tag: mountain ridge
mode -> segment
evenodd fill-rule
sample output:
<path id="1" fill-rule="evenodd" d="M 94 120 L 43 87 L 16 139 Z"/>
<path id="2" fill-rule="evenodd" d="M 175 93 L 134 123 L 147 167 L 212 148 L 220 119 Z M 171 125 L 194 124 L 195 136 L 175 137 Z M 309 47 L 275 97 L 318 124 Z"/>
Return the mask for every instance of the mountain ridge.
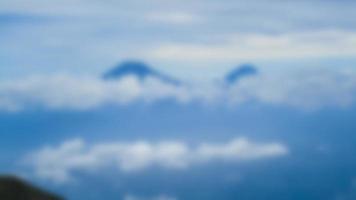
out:
<path id="1" fill-rule="evenodd" d="M 131 75 L 137 77 L 140 81 L 144 81 L 145 79 L 149 77 L 153 77 L 158 79 L 164 82 L 169 83 L 175 85 L 180 85 L 181 83 L 180 81 L 165 74 L 159 72 L 148 65 L 141 61 L 129 60 L 130 61 L 125 61 L 116 66 L 102 75 L 103 80 L 118 80 L 126 76 Z"/>
<path id="2" fill-rule="evenodd" d="M 34 186 L 27 182 L 17 177 L 8 175 L 4 176 L 5 175 L 1 175 L 0 178 L 0 199 L 3 200 L 63 200 L 63 198 L 58 196 L 51 193 L 49 193 L 39 188 Z"/>
<path id="3" fill-rule="evenodd" d="M 229 84 L 232 84 L 237 82 L 246 77 L 251 76 L 258 74 L 258 70 L 257 69 L 254 65 L 249 63 L 245 63 L 238 66 L 225 75 L 224 81 Z"/>

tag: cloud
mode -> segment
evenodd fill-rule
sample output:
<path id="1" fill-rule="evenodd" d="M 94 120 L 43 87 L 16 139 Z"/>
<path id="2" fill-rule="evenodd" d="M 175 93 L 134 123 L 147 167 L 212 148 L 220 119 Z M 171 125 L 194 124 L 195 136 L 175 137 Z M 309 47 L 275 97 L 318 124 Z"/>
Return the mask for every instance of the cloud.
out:
<path id="1" fill-rule="evenodd" d="M 144 82 L 140 82 L 136 77 L 130 76 L 124 78 L 118 81 L 104 81 L 96 78 L 84 77 L 75 77 L 67 75 L 55 75 L 53 76 L 35 76 L 16 81 L 4 81 L 0 86 L 0 109 L 14 111 L 23 109 L 29 106 L 37 106 L 52 109 L 57 109 L 66 108 L 82 110 L 93 108 L 107 104 L 112 104 L 125 105 L 141 99 L 146 102 L 150 102 L 172 97 L 180 102 L 186 99 L 183 88 L 167 84 L 153 78 L 147 78 Z"/>
<path id="2" fill-rule="evenodd" d="M 191 24 L 196 23 L 202 20 L 201 17 L 190 13 L 184 12 L 180 12 L 174 11 L 176 12 L 166 12 L 168 13 L 158 12 L 149 13 L 145 16 L 148 21 L 162 23 L 173 24 L 177 25 L 184 24 Z"/>
<path id="3" fill-rule="evenodd" d="M 149 58 L 155 58 L 158 60 L 178 61 L 182 58 L 187 61 L 198 63 L 206 63 L 219 61 L 221 62 L 241 60 L 249 60 L 264 59 L 268 60 L 275 59 L 292 59 L 335 56 L 333 57 L 352 56 L 356 54 L 356 33 L 337 30 L 325 30 L 321 31 L 314 31 L 298 32 L 278 34 L 241 34 L 229 35 L 222 37 L 220 42 L 206 43 L 201 44 L 195 43 L 167 43 L 159 45 L 155 48 L 143 53 L 143 56 Z"/>
<path id="4" fill-rule="evenodd" d="M 106 81 L 96 78 L 65 75 L 41 76 L 30 77 L 18 80 L 1 81 L 0 86 L 0 110 L 12 112 L 36 108 L 52 110 L 68 109 L 73 110 L 88 110 L 107 105 L 126 106 L 136 103 L 140 103 L 148 105 L 158 103 L 164 100 L 168 100 L 182 105 L 194 103 L 210 106 L 238 107 L 246 103 L 255 103 L 267 105 L 288 106 L 308 110 L 317 110 L 327 107 L 346 108 L 354 104 L 356 100 L 356 73 L 352 70 L 334 69 L 336 70 L 307 70 L 285 73 L 261 73 L 257 75 L 243 78 L 239 81 L 230 85 L 215 82 L 207 83 L 173 85 L 152 77 L 141 81 L 134 76 L 128 76 L 122 79 L 114 81 Z"/>
<path id="5" fill-rule="evenodd" d="M 353 104 L 356 99 L 356 75 L 354 71 L 350 70 L 341 70 L 337 71 L 323 70 L 306 70 L 304 71 L 296 72 L 289 74 L 266 74 L 247 78 L 232 86 L 228 92 L 228 99 L 232 105 L 248 102 L 258 102 L 271 105 L 285 105 L 308 110 L 313 110 L 328 107 L 341 107 L 345 108 Z"/>
<path id="6" fill-rule="evenodd" d="M 67 140 L 58 146 L 48 146 L 33 152 L 25 158 L 26 162 L 34 172 L 36 176 L 44 179 L 48 179 L 59 183 L 69 181 L 73 178 L 72 171 L 90 171 L 110 167 L 114 167 L 124 173 L 132 173 L 154 167 L 163 168 L 173 170 L 180 170 L 185 169 L 193 165 L 202 165 L 213 162 L 220 161 L 232 162 L 237 161 L 247 161 L 284 156 L 289 152 L 285 145 L 278 143 L 256 143 L 244 138 L 237 138 L 224 143 L 219 144 L 211 143 L 205 143 L 193 145 L 178 141 L 163 141 L 155 143 L 147 141 L 127 142 L 118 142 L 89 144 L 80 139 Z"/>
<path id="7" fill-rule="evenodd" d="M 264 1 L 223 1 L 199 0 L 195 1 L 159 0 L 103 1 L 94 0 L 90 1 L 80 0 L 73 1 L 65 0 L 58 2 L 39 0 L 1 0 L 0 5 L 0 13 L 24 17 L 41 23 L 33 23 L 26 20 L 14 21 L 4 24 L 0 41 L 3 47 L 0 51 L 1 63 L 0 74 L 4 77 L 33 73 L 35 71 L 55 71 L 59 70 L 78 71 L 87 70 L 92 73 L 101 66 L 109 66 L 121 59 L 142 57 L 163 67 L 167 66 L 169 70 L 178 71 L 186 67 L 195 72 L 193 68 L 215 69 L 219 66 L 233 63 L 237 61 L 248 60 L 253 57 L 275 59 L 280 55 L 284 58 L 305 55 L 309 57 L 314 54 L 322 55 L 327 59 L 329 55 L 354 55 L 354 42 L 344 46 L 336 43 L 334 50 L 330 50 L 334 44 L 334 39 L 321 41 L 322 49 L 316 45 L 299 40 L 291 45 L 291 49 L 282 49 L 271 45 L 271 51 L 267 51 L 265 47 L 254 46 L 254 41 L 266 42 L 266 40 L 275 41 L 280 44 L 279 37 L 300 35 L 306 32 L 310 34 L 330 31 L 341 32 L 340 39 L 343 32 L 350 33 L 355 32 L 354 20 L 356 15 L 353 9 L 356 2 L 348 1 L 329 1 L 325 3 L 321 1 L 276 2 Z M 240 43 L 246 39 L 248 44 Z M 188 55 L 181 58 L 177 55 Z"/>

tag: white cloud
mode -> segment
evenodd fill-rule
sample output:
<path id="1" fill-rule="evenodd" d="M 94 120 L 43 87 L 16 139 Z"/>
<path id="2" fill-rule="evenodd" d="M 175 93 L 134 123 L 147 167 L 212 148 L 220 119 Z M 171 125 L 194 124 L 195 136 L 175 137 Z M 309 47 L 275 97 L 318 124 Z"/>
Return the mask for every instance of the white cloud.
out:
<path id="1" fill-rule="evenodd" d="M 1 74 L 6 77 L 19 75 L 14 71 L 19 71 L 23 74 L 29 73 L 33 69 L 40 71 L 49 71 L 63 69 L 70 71 L 74 71 L 86 69 L 97 70 L 99 66 L 106 66 L 128 57 L 143 58 L 178 72 L 182 66 L 194 68 L 201 66 L 208 71 L 219 66 L 256 58 L 280 59 L 279 58 L 319 55 L 326 57 L 330 55 L 355 55 L 355 42 L 345 42 L 350 35 L 354 35 L 354 2 L 343 3 L 331 2 L 327 6 L 320 1 L 311 3 L 307 1 L 270 3 L 270 1 L 215 1 L 197 0 L 199 1 L 157 0 L 105 1 L 65 0 L 55 2 L 43 0 L 1 0 L 0 5 L 0 12 L 5 13 L 5 30 L 0 40 L 4 50 L 1 53 L 5 63 L 12 63 L 11 66 L 2 65 Z M 298 31 L 310 31 L 305 34 L 311 35 L 315 41 L 307 42 L 302 38 L 304 33 L 294 33 Z M 337 32 L 331 39 L 324 37 L 324 41 L 320 42 L 318 35 L 333 35 L 328 32 Z M 298 12 L 290 13 L 288 8 L 298 9 Z M 323 31 L 326 29 L 331 29 L 339 31 Z M 270 33 L 283 33 L 278 35 L 271 35 Z M 288 19 L 280 16 L 289 15 Z M 294 38 L 285 40 L 289 36 Z M 182 24 L 191 26 L 178 26 Z M 12 20 L 6 20 L 9 16 Z"/>
<path id="2" fill-rule="evenodd" d="M 235 107 L 245 103 L 253 102 L 269 105 L 284 105 L 309 110 L 314 110 L 329 107 L 346 108 L 356 102 L 356 73 L 352 70 L 334 69 L 336 70 L 308 70 L 292 73 L 283 73 L 275 74 L 271 73 L 259 74 L 255 76 L 246 77 L 234 84 L 228 86 L 221 83 L 211 83 L 183 85 L 175 85 L 169 84 L 152 77 L 141 81 L 132 75 L 116 81 L 106 81 L 96 78 L 61 75 L 31 77 L 19 80 L 1 81 L 0 86 L 0 110 L 12 112 L 35 107 L 53 110 L 60 109 L 86 110 L 108 105 L 125 106 L 137 102 L 148 104 L 158 103 L 162 100 L 171 100 L 179 104 L 186 104 L 197 102 L 205 105 L 214 106 L 218 105 Z"/>
<path id="3" fill-rule="evenodd" d="M 172 12 L 165 12 L 167 13 L 161 12 L 157 12 L 149 13 L 146 15 L 146 19 L 153 22 L 163 23 L 172 24 L 178 24 L 176 25 L 183 24 L 192 24 L 198 22 L 202 20 L 200 16 L 194 15 L 190 13 L 184 12 L 179 12 L 176 11 Z"/>
<path id="4" fill-rule="evenodd" d="M 243 138 L 239 138 L 231 141 L 225 144 L 201 144 L 197 150 L 198 157 L 204 160 L 213 160 L 217 159 L 230 160 L 234 160 L 237 158 L 240 160 L 250 160 L 273 156 L 281 154 L 285 154 L 287 151 L 285 147 L 279 143 L 257 144 L 252 143 L 248 140 Z"/>
<path id="5" fill-rule="evenodd" d="M 273 74 L 266 74 L 247 78 L 243 80 L 238 84 L 233 85 L 229 90 L 228 98 L 231 104 L 234 105 L 247 102 L 257 101 L 265 104 L 280 105 L 286 105 L 309 110 L 319 109 L 325 107 L 347 107 L 353 104 L 356 99 L 356 75 L 354 71 L 343 70 L 327 71 L 315 70 L 317 71 L 306 71 L 290 74 L 281 74 L 277 75 Z"/>
<path id="6" fill-rule="evenodd" d="M 115 167 L 122 172 L 127 173 L 132 173 L 154 167 L 159 167 L 167 169 L 185 169 L 192 165 L 203 164 L 220 160 L 229 162 L 238 161 L 243 161 L 260 159 L 283 156 L 287 154 L 288 150 L 285 145 L 278 143 L 255 143 L 243 138 L 237 138 L 225 143 L 218 144 L 210 143 L 206 143 L 195 145 L 190 145 L 186 143 L 177 141 L 163 141 L 155 143 L 146 141 L 130 142 L 117 142 L 107 143 L 89 144 L 80 139 L 66 141 L 56 147 L 48 146 L 32 153 L 26 157 L 26 161 L 32 168 L 36 176 L 58 182 L 65 182 L 71 180 L 72 176 L 72 172 L 77 170 L 84 171 L 88 171 L 110 167 Z"/>
<path id="7" fill-rule="evenodd" d="M 137 78 L 129 76 L 118 81 L 104 81 L 97 78 L 81 77 L 76 77 L 65 75 L 57 75 L 53 76 L 41 76 L 31 77 L 15 81 L 5 81 L 0 84 L 0 109 L 12 111 L 20 110 L 30 106 L 36 106 L 53 109 L 69 108 L 83 110 L 88 109 L 107 104 L 113 104 L 124 105 L 136 101 L 140 99 L 149 102 L 167 98 L 172 98 L 182 102 L 187 101 L 188 97 L 184 88 L 166 84 L 154 78 L 147 78 L 144 82 L 140 82 Z"/>
<path id="8" fill-rule="evenodd" d="M 338 30 L 316 31 L 278 34 L 274 35 L 262 34 L 242 34 L 228 35 L 219 42 L 206 43 L 202 44 L 182 43 L 167 43 L 159 45 L 154 48 L 142 53 L 145 58 L 155 58 L 159 60 L 180 61 L 183 57 L 184 60 L 196 63 L 223 62 L 241 60 L 272 59 L 292 59 L 318 57 L 326 57 L 333 56 L 337 57 L 344 56 L 354 56 L 356 53 L 356 33 Z"/>

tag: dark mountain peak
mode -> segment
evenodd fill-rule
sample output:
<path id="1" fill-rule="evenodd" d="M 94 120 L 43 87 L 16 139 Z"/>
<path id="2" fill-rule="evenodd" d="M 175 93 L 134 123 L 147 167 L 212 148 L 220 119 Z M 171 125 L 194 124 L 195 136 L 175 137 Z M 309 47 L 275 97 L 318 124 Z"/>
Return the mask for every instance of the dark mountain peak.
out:
<path id="1" fill-rule="evenodd" d="M 148 65 L 143 62 L 139 61 L 126 61 L 122 63 L 113 68 L 103 75 L 103 79 L 108 80 L 118 80 L 122 78 L 130 75 L 135 76 L 141 81 L 148 77 L 153 77 L 165 82 L 176 85 L 181 83 L 175 79 L 168 76 L 159 72 L 152 68 Z"/>
<path id="2" fill-rule="evenodd" d="M 104 74 L 104 79 L 118 79 L 124 76 L 129 75 L 134 75 L 138 77 L 139 79 L 143 79 L 150 75 L 153 75 L 158 73 L 152 69 L 147 65 L 144 63 L 140 61 L 125 61 Z"/>
<path id="3" fill-rule="evenodd" d="M 225 80 L 228 84 L 234 83 L 238 81 L 242 78 L 249 76 L 256 75 L 258 72 L 257 68 L 254 65 L 250 64 L 243 64 L 239 66 L 226 75 Z"/>
<path id="4" fill-rule="evenodd" d="M 26 182 L 16 177 L 12 176 L 0 176 L 0 199 L 3 200 L 57 200 L 61 200 L 63 199 L 54 195 L 46 192 L 38 188 L 33 186 Z"/>

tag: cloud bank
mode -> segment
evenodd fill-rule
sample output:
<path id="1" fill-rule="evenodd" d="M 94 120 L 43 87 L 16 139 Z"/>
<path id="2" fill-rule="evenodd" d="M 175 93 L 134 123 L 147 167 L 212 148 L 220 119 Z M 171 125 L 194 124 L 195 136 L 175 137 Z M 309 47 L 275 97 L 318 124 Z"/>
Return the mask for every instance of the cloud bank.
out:
<path id="1" fill-rule="evenodd" d="M 245 34 L 239 33 L 226 35 L 220 38 L 219 42 L 214 41 L 211 45 L 207 42 L 201 44 L 187 43 L 170 43 L 162 44 L 144 54 L 148 58 L 155 58 L 159 60 L 166 60 L 179 62 L 182 57 L 185 61 L 205 63 L 220 61 L 253 60 L 260 59 L 291 59 L 328 57 L 332 56 L 337 57 L 348 56 L 352 56 L 356 54 L 356 33 L 352 32 L 337 30 L 323 30 L 321 31 L 314 31 L 298 32 L 278 34 L 267 34 L 263 33 Z"/>
<path id="2" fill-rule="evenodd" d="M 204 143 L 193 145 L 178 141 L 163 141 L 155 143 L 147 141 L 127 142 L 115 142 L 107 143 L 89 144 L 81 139 L 75 139 L 66 141 L 58 146 L 48 146 L 34 152 L 26 157 L 26 162 L 31 168 L 36 176 L 45 179 L 51 180 L 59 183 L 69 181 L 73 178 L 73 172 L 77 170 L 84 171 L 89 171 L 113 167 L 124 173 L 132 173 L 155 167 L 172 170 L 185 169 L 193 165 L 202 165 L 213 162 L 220 161 L 231 162 L 256 160 L 283 156 L 287 154 L 288 150 L 285 145 L 278 143 L 256 143 L 244 138 L 237 138 L 224 143 Z"/>
<path id="3" fill-rule="evenodd" d="M 244 80 L 232 86 L 228 92 L 229 100 L 233 105 L 248 102 L 259 102 L 271 105 L 285 105 L 308 110 L 313 110 L 328 107 L 337 107 L 344 108 L 353 104 L 356 99 L 356 75 L 354 71 L 350 70 L 334 70 L 330 71 L 312 70 L 289 74 L 269 75 L 255 76 Z"/>
<path id="4" fill-rule="evenodd" d="M 153 78 L 149 78 L 142 82 L 133 76 L 129 76 L 117 81 L 104 81 L 98 78 L 82 77 L 77 77 L 66 75 L 55 75 L 50 77 L 42 76 L 37 76 L 15 81 L 5 81 L 0 86 L 0 109 L 15 111 L 24 109 L 31 106 L 36 106 L 51 109 L 58 109 L 65 108 L 83 110 L 97 107 L 103 105 L 111 104 L 120 105 L 126 105 L 140 99 L 146 102 L 152 102 L 160 99 L 173 98 L 179 102 L 184 102 L 187 97 L 183 88 L 164 83 Z"/>
<path id="5" fill-rule="evenodd" d="M 23 0 L 1 0 L 0 5 L 0 22 L 3 30 L 0 41 L 3 47 L 0 53 L 2 60 L 0 73 L 5 77 L 27 74 L 34 71 L 54 71 L 60 69 L 75 71 L 86 69 L 90 71 L 97 70 L 99 66 L 110 66 L 118 60 L 129 58 L 143 58 L 162 67 L 166 66 L 175 71 L 189 68 L 189 73 L 199 73 L 201 68 L 207 71 L 238 61 L 261 59 L 273 60 L 288 59 L 295 62 L 300 58 L 321 57 L 328 60 L 330 56 L 341 58 L 355 56 L 355 32 L 354 20 L 356 16 L 354 9 L 356 3 L 352 1 L 293 1 L 278 1 L 274 2 L 263 0 L 244 1 L 240 0 L 233 1 L 229 0 L 216 1 L 208 0 L 185 1 L 171 0 L 150 0 L 112 1 L 85 0 L 50 2 L 43 0 L 28 0 L 24 4 Z"/>
<path id="6" fill-rule="evenodd" d="M 39 108 L 53 110 L 63 109 L 88 110 L 107 105 L 125 106 L 139 102 L 146 104 L 153 104 L 165 100 L 173 101 L 179 104 L 187 104 L 197 102 L 206 105 L 223 105 L 234 107 L 253 102 L 268 105 L 289 106 L 302 109 L 313 110 L 328 107 L 347 107 L 353 105 L 356 99 L 356 73 L 352 70 L 305 70 L 297 73 L 261 74 L 245 77 L 233 84 L 216 83 L 173 85 L 152 77 L 147 78 L 142 81 L 133 76 L 128 76 L 116 81 L 105 81 L 97 78 L 72 76 L 66 75 L 36 76 L 18 80 L 1 81 L 0 86 L 0 111 L 19 111 L 27 109 Z"/>

